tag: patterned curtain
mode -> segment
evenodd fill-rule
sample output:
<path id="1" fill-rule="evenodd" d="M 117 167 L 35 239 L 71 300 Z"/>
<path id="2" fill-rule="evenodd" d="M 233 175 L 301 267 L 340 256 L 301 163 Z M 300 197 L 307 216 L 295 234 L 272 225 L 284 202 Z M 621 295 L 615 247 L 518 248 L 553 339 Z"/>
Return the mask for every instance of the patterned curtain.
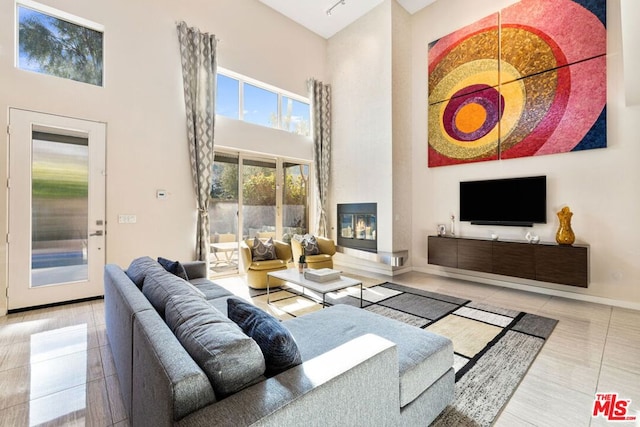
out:
<path id="1" fill-rule="evenodd" d="M 327 211 L 331 153 L 331 86 L 314 79 L 310 79 L 308 83 L 312 107 L 313 136 L 314 148 L 314 159 L 316 183 L 316 205 L 317 209 L 316 222 L 316 231 L 319 236 L 327 237 Z"/>
<path id="2" fill-rule="evenodd" d="M 196 28 L 188 28 L 185 22 L 180 22 L 177 26 L 181 56 L 187 123 L 187 133 L 193 181 L 195 190 L 198 212 L 196 239 L 196 259 L 207 261 L 209 250 L 209 222 L 208 211 L 214 153 L 215 95 L 216 83 L 216 37 L 207 33 L 202 33 Z"/>

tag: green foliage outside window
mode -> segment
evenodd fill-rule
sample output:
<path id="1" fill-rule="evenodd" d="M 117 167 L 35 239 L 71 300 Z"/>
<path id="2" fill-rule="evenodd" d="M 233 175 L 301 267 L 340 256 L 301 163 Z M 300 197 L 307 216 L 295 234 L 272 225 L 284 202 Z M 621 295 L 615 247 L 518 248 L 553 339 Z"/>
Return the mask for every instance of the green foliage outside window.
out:
<path id="1" fill-rule="evenodd" d="M 210 195 L 212 199 L 220 201 L 229 200 L 238 200 L 238 165 L 231 163 L 223 163 L 215 162 L 213 168 L 213 177 L 211 193 Z"/>
<path id="2" fill-rule="evenodd" d="M 248 174 L 243 183 L 243 193 L 244 199 L 250 206 L 274 206 L 276 202 L 276 179 L 274 171 L 265 172 L 263 168 L 258 168 Z M 212 199 L 219 201 L 238 199 L 238 164 L 215 164 L 214 169 L 214 177 L 211 194 Z M 307 183 L 303 175 L 286 174 L 284 200 L 284 205 L 306 205 L 307 189 Z"/>
<path id="3" fill-rule="evenodd" d="M 252 175 L 243 181 L 243 196 L 245 205 L 258 206 L 275 206 L 276 186 L 274 173 L 265 173 L 261 171 Z"/>
<path id="4" fill-rule="evenodd" d="M 79 25 L 24 7 L 19 6 L 19 68 L 28 70 L 70 79 L 99 86 L 103 85 L 103 33 L 83 26 Z"/>
<path id="5" fill-rule="evenodd" d="M 306 205 L 307 189 L 307 185 L 303 176 L 300 175 L 296 176 L 290 175 L 286 175 L 286 185 L 284 201 L 284 205 Z"/>

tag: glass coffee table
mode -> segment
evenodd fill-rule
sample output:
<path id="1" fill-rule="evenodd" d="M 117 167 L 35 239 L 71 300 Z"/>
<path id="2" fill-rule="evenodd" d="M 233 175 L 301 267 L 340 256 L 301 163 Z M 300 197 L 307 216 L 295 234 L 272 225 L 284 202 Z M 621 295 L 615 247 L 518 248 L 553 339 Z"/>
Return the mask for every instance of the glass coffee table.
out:
<path id="1" fill-rule="evenodd" d="M 363 285 L 361 281 L 354 279 L 342 276 L 338 279 L 324 282 L 313 281 L 305 278 L 303 273 L 300 273 L 296 267 L 291 269 L 281 270 L 267 273 L 267 304 L 270 304 L 270 279 L 275 278 L 302 287 L 303 296 L 308 297 L 303 293 L 307 289 L 322 295 L 322 301 L 323 309 L 326 305 L 326 294 L 354 286 L 360 286 L 360 307 L 362 308 L 363 301 L 362 297 L 363 293 Z"/>

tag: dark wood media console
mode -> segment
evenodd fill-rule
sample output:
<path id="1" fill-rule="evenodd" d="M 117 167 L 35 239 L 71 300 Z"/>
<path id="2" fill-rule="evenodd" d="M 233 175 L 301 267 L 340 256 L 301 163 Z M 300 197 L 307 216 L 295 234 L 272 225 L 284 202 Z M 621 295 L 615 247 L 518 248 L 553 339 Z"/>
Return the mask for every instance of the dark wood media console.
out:
<path id="1" fill-rule="evenodd" d="M 589 274 L 589 259 L 588 246 L 581 245 L 567 246 L 548 243 L 534 243 L 511 241 L 497 241 L 481 239 L 450 237 L 428 236 L 428 262 L 434 265 L 495 274 L 580 287 L 588 288 Z"/>

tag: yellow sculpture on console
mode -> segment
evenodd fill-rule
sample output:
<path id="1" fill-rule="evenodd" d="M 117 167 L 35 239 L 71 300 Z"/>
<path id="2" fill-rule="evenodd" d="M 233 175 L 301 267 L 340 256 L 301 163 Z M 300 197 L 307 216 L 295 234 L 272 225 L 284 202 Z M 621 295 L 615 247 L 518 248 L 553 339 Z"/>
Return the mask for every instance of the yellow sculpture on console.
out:
<path id="1" fill-rule="evenodd" d="M 557 213 L 560 223 L 558 230 L 556 234 L 556 240 L 558 244 L 565 245 L 572 245 L 575 240 L 575 235 L 571 227 L 571 219 L 573 214 L 568 207 L 564 207 Z"/>

